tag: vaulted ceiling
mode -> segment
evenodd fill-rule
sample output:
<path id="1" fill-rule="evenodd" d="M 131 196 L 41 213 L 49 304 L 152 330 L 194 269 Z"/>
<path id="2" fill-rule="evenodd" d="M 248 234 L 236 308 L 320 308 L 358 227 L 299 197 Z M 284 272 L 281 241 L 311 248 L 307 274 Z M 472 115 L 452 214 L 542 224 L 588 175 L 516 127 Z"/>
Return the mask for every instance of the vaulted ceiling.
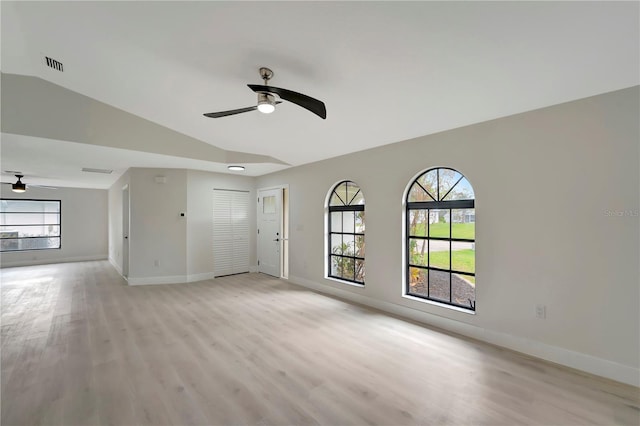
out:
<path id="1" fill-rule="evenodd" d="M 3 93 L 7 75 L 31 76 L 57 86 L 63 97 L 84 97 L 128 115 L 123 123 L 138 119 L 156 126 L 174 146 L 173 151 L 158 149 L 145 133 L 127 146 L 107 140 L 115 134 L 93 142 L 54 132 L 36 132 L 28 125 L 14 127 L 3 111 L 13 106 L 3 99 L 1 171 L 18 169 L 42 184 L 106 188 L 128 167 L 182 167 L 225 172 L 227 163 L 242 162 L 247 166 L 246 175 L 254 176 L 335 156 L 640 84 L 638 2 L 106 2 L 1 2 Z M 202 113 L 252 106 L 257 96 L 245 86 L 249 83 L 261 84 L 258 67 L 266 65 L 276 73 L 270 84 L 307 94 L 326 102 L 326 121 L 286 101 L 271 115 L 254 112 L 217 119 L 204 118 Z M 181 138 L 212 145 L 223 154 L 207 159 L 178 150 Z M 94 178 L 79 171 L 83 167 L 114 168 L 115 173 Z M 104 129 L 111 124 L 96 111 L 78 121 L 81 128 L 86 119 Z M 45 55 L 64 63 L 63 73 L 45 66 Z"/>

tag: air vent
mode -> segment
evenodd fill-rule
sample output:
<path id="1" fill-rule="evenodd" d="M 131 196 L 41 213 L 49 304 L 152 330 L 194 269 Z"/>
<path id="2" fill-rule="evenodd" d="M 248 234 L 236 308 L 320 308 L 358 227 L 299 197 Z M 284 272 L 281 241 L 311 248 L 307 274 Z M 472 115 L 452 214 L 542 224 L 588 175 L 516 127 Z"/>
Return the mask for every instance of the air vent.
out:
<path id="1" fill-rule="evenodd" d="M 87 168 L 82 168 L 82 171 L 85 172 L 95 173 L 110 174 L 114 171 L 112 170 L 105 169 Z"/>
<path id="2" fill-rule="evenodd" d="M 60 62 L 54 59 L 49 57 L 45 57 L 45 62 L 47 66 L 61 72 L 63 72 L 63 64 Z"/>

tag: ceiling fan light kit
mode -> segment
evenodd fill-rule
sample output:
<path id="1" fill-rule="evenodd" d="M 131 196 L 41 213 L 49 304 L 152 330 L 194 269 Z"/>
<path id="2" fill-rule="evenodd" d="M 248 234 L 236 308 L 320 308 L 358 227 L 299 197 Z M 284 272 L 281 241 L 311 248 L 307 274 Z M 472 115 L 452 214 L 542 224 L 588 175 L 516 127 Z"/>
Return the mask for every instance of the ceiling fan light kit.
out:
<path id="1" fill-rule="evenodd" d="M 20 174 L 15 175 L 18 179 L 16 183 L 12 184 L 12 191 L 18 193 L 24 193 L 26 190 L 26 184 L 24 184 L 21 180 L 22 176 L 23 178 L 24 176 Z"/>
<path id="2" fill-rule="evenodd" d="M 232 110 L 202 114 L 210 118 L 219 118 L 257 110 L 268 115 L 276 110 L 275 106 L 283 101 L 288 101 L 306 109 L 324 119 L 326 119 L 326 108 L 323 102 L 311 97 L 297 92 L 267 85 L 269 81 L 274 75 L 273 71 L 265 67 L 259 69 L 260 76 L 264 81 L 264 85 L 258 85 L 248 84 L 249 88 L 258 94 L 258 101 L 256 106 L 249 107 Z"/>
<path id="3" fill-rule="evenodd" d="M 275 97 L 272 95 L 264 93 L 258 93 L 258 101 L 257 108 L 260 112 L 265 114 L 269 114 L 275 111 Z"/>
<path id="4" fill-rule="evenodd" d="M 18 193 L 24 193 L 26 190 L 26 184 L 22 183 L 21 178 L 24 176 L 20 175 L 16 175 L 17 178 L 18 176 L 18 180 L 16 183 L 12 184 L 12 191 Z"/>

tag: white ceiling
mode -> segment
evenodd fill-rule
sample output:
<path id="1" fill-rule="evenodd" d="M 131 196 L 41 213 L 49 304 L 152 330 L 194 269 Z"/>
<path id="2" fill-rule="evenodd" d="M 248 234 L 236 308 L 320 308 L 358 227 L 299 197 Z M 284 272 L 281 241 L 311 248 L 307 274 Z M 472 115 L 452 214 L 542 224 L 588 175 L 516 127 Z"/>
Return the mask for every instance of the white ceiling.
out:
<path id="1" fill-rule="evenodd" d="M 181 2 L 1 2 L 2 21 L 2 72 L 36 76 L 223 149 L 266 155 L 297 165 L 640 84 L 638 2 Z M 326 121 L 293 104 L 283 103 L 271 116 L 254 112 L 218 119 L 204 118 L 203 113 L 255 105 L 255 94 L 246 87 L 247 82 L 261 84 L 257 69 L 266 65 L 276 72 L 271 85 L 298 91 L 323 100 L 328 108 Z M 19 143 L 3 134 L 2 171 L 6 161 L 43 178 L 57 172 L 46 169 L 46 162 L 14 148 L 37 142 L 42 156 L 57 162 L 48 154 L 59 150 L 60 142 L 23 137 Z M 68 170 L 58 185 L 108 187 L 110 182 L 94 181 L 77 171 L 84 156 L 101 155 L 101 147 L 65 145 L 64 150 L 83 149 L 77 163 L 68 158 L 59 166 Z M 160 163 L 143 159 L 144 153 L 126 153 L 102 160 L 103 167 L 116 169 Z M 44 54 L 64 62 L 64 74 L 43 66 Z M 281 169 L 280 165 L 267 164 L 250 172 L 257 175 Z M 167 167 L 193 167 L 186 158 L 167 161 Z M 209 169 L 226 170 L 224 164 L 209 164 Z"/>

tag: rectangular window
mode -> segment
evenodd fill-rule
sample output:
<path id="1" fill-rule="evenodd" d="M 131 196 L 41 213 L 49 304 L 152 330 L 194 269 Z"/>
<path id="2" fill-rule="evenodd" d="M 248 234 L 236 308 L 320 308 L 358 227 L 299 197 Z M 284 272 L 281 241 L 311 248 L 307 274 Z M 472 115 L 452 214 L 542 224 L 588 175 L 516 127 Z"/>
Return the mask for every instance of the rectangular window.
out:
<path id="1" fill-rule="evenodd" d="M 0 252 L 52 249 L 61 249 L 61 200 L 35 200 L 13 199 L 0 199 Z"/>

